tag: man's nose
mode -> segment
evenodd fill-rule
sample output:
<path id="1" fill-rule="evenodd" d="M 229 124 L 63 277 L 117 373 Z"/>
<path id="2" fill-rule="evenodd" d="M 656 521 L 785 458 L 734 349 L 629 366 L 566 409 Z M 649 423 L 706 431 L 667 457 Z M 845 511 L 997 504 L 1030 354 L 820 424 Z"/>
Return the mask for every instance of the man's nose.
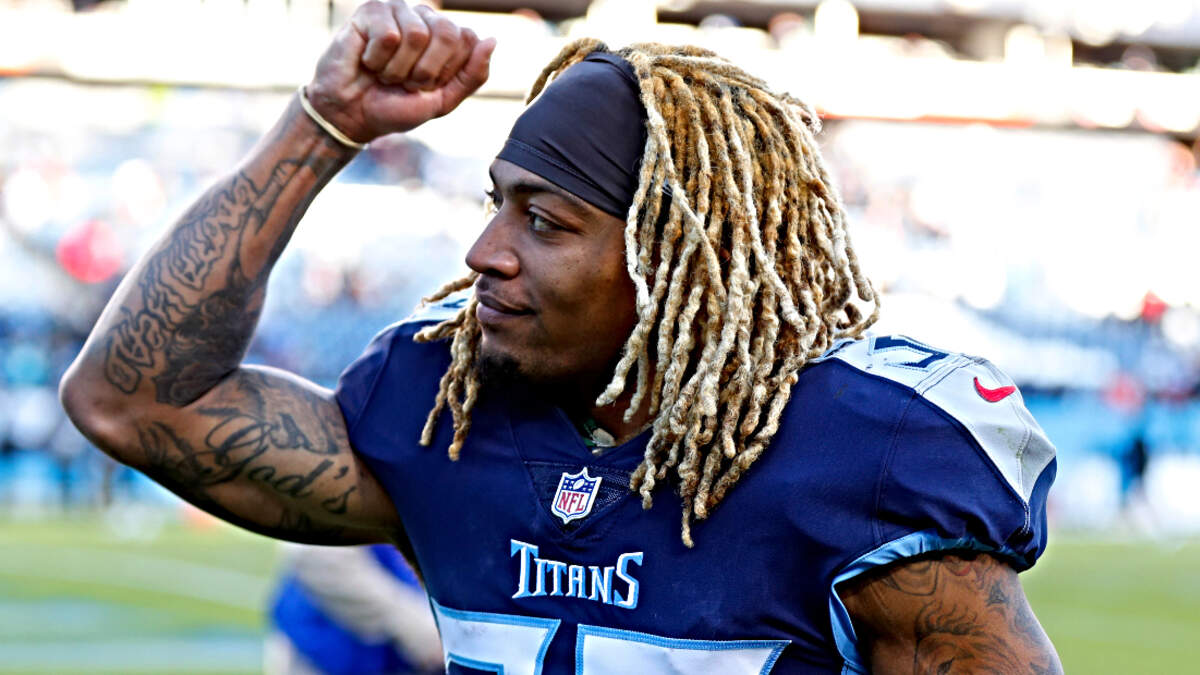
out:
<path id="1" fill-rule="evenodd" d="M 467 253 L 466 262 L 471 269 L 482 275 L 506 278 L 514 278 L 521 268 L 513 246 L 512 233 L 515 228 L 511 224 L 506 222 L 501 213 L 497 213 L 488 224 Z"/>

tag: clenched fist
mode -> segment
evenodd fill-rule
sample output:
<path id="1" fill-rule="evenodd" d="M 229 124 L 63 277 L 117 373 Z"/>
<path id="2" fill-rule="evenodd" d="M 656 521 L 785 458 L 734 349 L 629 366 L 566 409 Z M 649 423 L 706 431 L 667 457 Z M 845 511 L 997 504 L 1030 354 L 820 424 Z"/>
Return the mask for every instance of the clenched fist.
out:
<path id="1" fill-rule="evenodd" d="M 470 28 L 463 28 L 426 6 L 409 7 L 403 0 L 371 1 L 359 7 L 346 25 L 342 27 L 318 62 L 313 79 L 305 89 L 315 109 L 351 139 L 364 143 L 389 133 L 408 131 L 429 120 L 449 113 L 486 81 L 495 39 L 480 40 Z"/>

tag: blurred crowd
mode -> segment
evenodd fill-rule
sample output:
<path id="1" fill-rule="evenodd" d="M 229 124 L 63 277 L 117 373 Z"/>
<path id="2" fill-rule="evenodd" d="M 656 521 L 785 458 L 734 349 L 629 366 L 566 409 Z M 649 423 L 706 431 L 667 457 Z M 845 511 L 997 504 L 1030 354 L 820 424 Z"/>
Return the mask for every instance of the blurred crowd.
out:
<path id="1" fill-rule="evenodd" d="M 42 97 L 85 97 L 96 116 L 69 129 L 44 130 L 0 123 L 0 254 L 0 504 L 37 508 L 51 502 L 74 506 L 151 495 L 157 490 L 92 451 L 66 419 L 57 401 L 56 386 L 127 267 L 219 172 L 230 170 L 263 129 L 224 114 L 267 99 L 276 112 L 286 104 L 286 95 L 198 91 L 97 91 L 68 84 L 0 80 L 0 101 L 24 104 L 26 117 Z M 338 183 L 321 196 L 273 275 L 264 316 L 247 360 L 287 368 L 329 387 L 376 331 L 407 315 L 436 285 L 463 271 L 463 244 L 480 223 L 486 160 L 436 155 L 419 141 L 397 137 L 376 143 L 342 172 Z M 172 115 L 116 130 L 104 127 L 105 108 L 131 98 L 150 106 L 197 108 L 236 120 L 228 127 L 209 127 Z"/>
<path id="2" fill-rule="evenodd" d="M 947 348 L 988 357 L 1017 380 L 1029 406 L 1060 450 L 1060 477 L 1052 510 L 1059 525 L 1200 531 L 1200 503 L 1192 486 L 1200 479 L 1200 288 L 1191 259 L 1200 248 L 1198 148 L 1170 134 L 1044 126 L 1010 128 L 994 124 L 865 120 L 831 117 L 822 139 L 848 208 L 854 241 L 867 272 L 884 292 L 884 313 L 877 332 L 899 332 Z M 286 104 L 287 89 L 84 83 L 28 75 L 0 78 L 0 507 L 14 512 L 166 498 L 161 491 L 92 449 L 65 419 L 54 394 L 57 383 L 125 269 L 216 176 L 230 169 Z M 492 95 L 415 134 L 377 141 L 315 201 L 271 280 L 266 309 L 248 359 L 290 369 L 329 387 L 375 332 L 408 314 L 425 294 L 464 271 L 463 253 L 482 225 L 486 167 L 521 103 Z M 732 50 L 757 49 L 767 61 L 801 23 L 780 20 L 755 44 L 726 17 L 710 20 L 704 30 L 725 30 Z M 549 35 L 560 28 L 524 14 L 523 30 Z M 502 81 L 532 80 L 531 70 Z"/>

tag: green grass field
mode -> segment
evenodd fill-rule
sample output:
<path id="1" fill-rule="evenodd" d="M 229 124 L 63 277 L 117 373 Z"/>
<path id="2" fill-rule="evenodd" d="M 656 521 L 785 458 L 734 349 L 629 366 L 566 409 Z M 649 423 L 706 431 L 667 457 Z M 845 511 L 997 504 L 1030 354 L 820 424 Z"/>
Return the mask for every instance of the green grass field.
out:
<path id="1" fill-rule="evenodd" d="M 168 522 L 154 537 L 121 540 L 99 516 L 18 521 L 0 517 L 0 673 L 55 673 L 258 673 L 263 615 L 278 550 L 271 541 L 222 526 L 199 530 Z M 1056 537 L 1037 568 L 1022 576 L 1032 604 L 1059 649 L 1068 674 L 1200 673 L 1200 541 L 1168 549 L 1156 544 L 1106 542 L 1062 534 Z"/>
<path id="2" fill-rule="evenodd" d="M 1057 647 L 1067 673 L 1096 674 L 1171 674 L 1200 673 L 1200 541 L 1194 540 L 1173 545 L 1145 541 L 1111 542 L 1052 533 L 1050 547 L 1036 566 L 1021 577 L 1033 607 Z"/>
<path id="3" fill-rule="evenodd" d="M 196 530 L 169 521 L 154 536 L 123 540 L 98 516 L 22 521 L 0 520 L 0 673 L 260 673 L 263 616 L 278 552 L 274 542 L 223 525 Z"/>

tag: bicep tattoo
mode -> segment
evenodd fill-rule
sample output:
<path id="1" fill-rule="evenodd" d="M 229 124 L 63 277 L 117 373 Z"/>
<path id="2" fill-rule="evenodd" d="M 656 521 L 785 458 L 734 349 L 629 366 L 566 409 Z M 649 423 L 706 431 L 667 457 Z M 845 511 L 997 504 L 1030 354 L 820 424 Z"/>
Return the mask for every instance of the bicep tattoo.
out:
<path id="1" fill-rule="evenodd" d="M 877 672 L 900 673 L 1055 673 L 1062 672 L 1053 648 L 1033 613 L 1012 568 L 989 555 L 948 555 L 902 563 L 873 578 L 860 581 L 850 593 L 856 597 L 852 604 L 858 609 L 855 624 L 862 625 L 871 647 L 872 660 Z"/>

